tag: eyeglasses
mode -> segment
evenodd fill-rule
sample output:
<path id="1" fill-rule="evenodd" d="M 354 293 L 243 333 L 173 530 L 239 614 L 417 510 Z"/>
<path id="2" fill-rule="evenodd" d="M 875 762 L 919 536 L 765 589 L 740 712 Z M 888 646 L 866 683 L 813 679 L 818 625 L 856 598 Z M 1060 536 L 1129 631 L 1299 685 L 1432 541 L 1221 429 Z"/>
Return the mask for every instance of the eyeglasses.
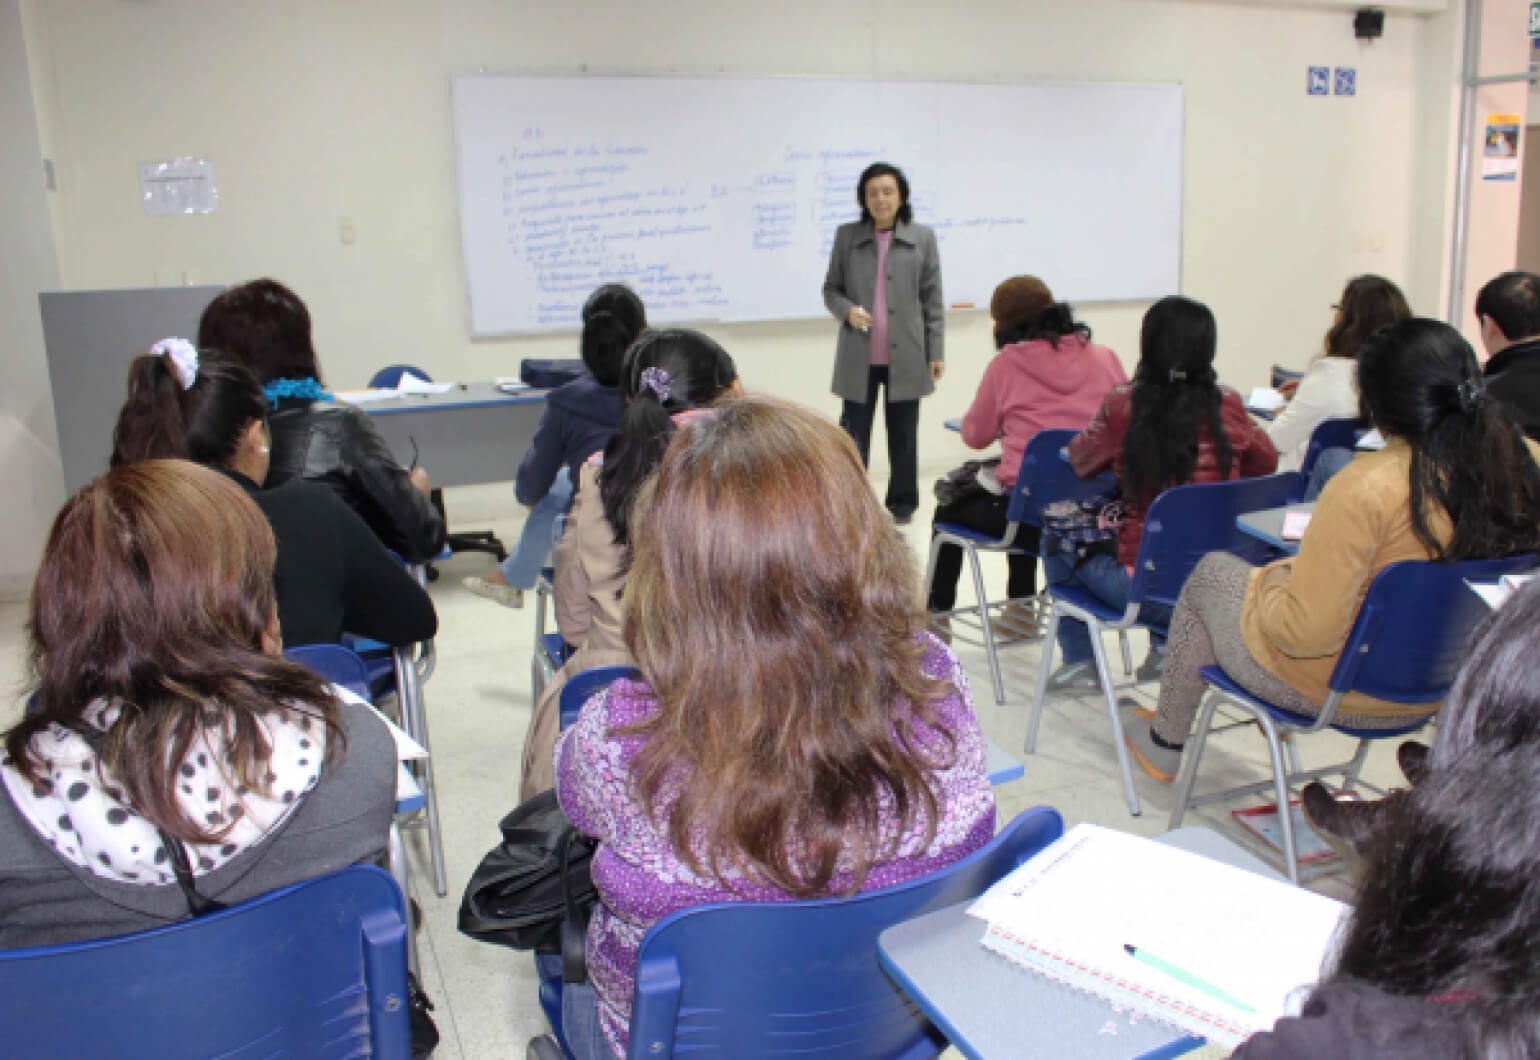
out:
<path id="1" fill-rule="evenodd" d="M 1342 305 L 1334 303 L 1329 306 L 1331 310 L 1339 312 L 1342 310 Z"/>

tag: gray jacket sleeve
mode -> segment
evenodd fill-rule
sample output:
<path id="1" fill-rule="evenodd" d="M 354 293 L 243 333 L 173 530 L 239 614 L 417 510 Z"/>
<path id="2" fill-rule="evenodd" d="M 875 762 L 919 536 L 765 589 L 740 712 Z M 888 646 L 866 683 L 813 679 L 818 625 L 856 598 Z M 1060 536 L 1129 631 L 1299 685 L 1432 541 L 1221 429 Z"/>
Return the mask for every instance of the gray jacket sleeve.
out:
<path id="1" fill-rule="evenodd" d="M 845 260 L 849 251 L 850 236 L 846 229 L 842 228 L 837 234 L 831 254 L 825 281 L 823 287 L 823 298 L 828 311 L 842 324 L 846 322 L 851 309 L 856 303 L 848 294 L 845 288 Z"/>
<path id="2" fill-rule="evenodd" d="M 944 304 L 940 261 L 937 242 L 933 231 L 926 229 L 923 250 L 923 261 L 920 282 L 920 294 L 925 331 L 925 350 L 927 362 L 944 362 Z"/>

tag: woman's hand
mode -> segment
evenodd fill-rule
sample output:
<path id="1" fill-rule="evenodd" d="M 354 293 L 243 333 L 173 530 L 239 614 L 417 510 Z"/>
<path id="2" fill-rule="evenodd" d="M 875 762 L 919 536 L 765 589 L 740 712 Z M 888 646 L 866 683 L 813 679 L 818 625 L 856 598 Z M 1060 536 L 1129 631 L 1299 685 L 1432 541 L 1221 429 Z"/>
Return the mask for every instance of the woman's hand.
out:
<path id="1" fill-rule="evenodd" d="M 408 476 L 411 484 L 419 490 L 423 495 L 427 496 L 431 494 L 431 482 L 428 473 L 422 467 L 417 467 L 410 470 Z"/>
<path id="2" fill-rule="evenodd" d="M 1280 384 L 1276 389 L 1280 395 L 1287 399 L 1292 399 L 1297 391 L 1299 383 L 1298 379 L 1286 381 Z"/>
<path id="3" fill-rule="evenodd" d="M 868 330 L 872 323 L 872 316 L 867 310 L 859 305 L 853 305 L 847 315 L 847 321 L 850 326 L 862 330 Z"/>
<path id="4" fill-rule="evenodd" d="M 945 373 L 945 362 L 941 361 L 931 361 L 929 364 L 930 375 L 933 382 L 939 383 L 942 379 Z"/>

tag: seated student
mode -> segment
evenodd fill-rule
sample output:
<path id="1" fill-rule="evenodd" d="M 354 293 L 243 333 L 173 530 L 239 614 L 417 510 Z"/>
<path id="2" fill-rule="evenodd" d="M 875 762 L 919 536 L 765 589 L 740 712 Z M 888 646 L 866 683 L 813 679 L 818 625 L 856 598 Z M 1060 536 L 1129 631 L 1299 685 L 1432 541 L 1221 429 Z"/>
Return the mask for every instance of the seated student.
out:
<path id="1" fill-rule="evenodd" d="M 238 485 L 219 473 L 187 462 L 153 460 L 117 467 L 78 492 L 55 519 L 37 576 L 28 621 L 35 698 L 24 717 L 6 733 L 0 776 L 0 948 L 17 948 L 119 936 L 183 920 L 205 899 L 231 905 L 353 864 L 384 859 L 394 807 L 397 760 L 391 735 L 371 709 L 281 656 L 273 589 L 274 540 L 262 514 Z M 176 879 L 179 862 L 191 870 L 186 887 Z"/>
<path id="2" fill-rule="evenodd" d="M 989 304 L 998 354 L 986 370 L 972 404 L 962 423 L 962 439 L 970 448 L 985 449 L 999 440 L 1002 456 L 995 475 L 1002 493 L 981 492 L 936 509 L 934 522 L 958 523 L 997 537 L 1005 532 L 1009 505 L 1027 443 L 1042 429 L 1081 429 L 1089 422 L 1107 391 L 1128 379 L 1114 351 L 1091 342 L 1090 327 L 1074 319 L 1072 306 L 1055 302 L 1047 286 L 1035 276 L 1016 276 L 997 286 Z M 1036 594 L 1034 556 L 1012 555 L 1008 557 L 1010 603 L 999 616 L 1001 625 L 1012 632 L 1030 635 L 1038 631 L 1034 613 L 1020 602 Z M 952 611 L 963 558 L 960 547 L 944 546 L 936 557 L 928 604 L 930 612 Z M 1018 540 L 1032 549 L 1039 544 L 1035 528 Z"/>
<path id="3" fill-rule="evenodd" d="M 570 676 L 596 666 L 629 665 L 631 660 L 622 637 L 623 599 L 633 522 L 631 512 L 637 493 L 657 466 L 680 419 L 723 398 L 743 393 L 734 364 L 727 352 L 707 336 L 687 329 L 648 332 L 625 356 L 619 386 L 627 408 L 606 447 L 583 465 L 573 508 L 555 555 L 554 608 L 561 637 L 575 652 L 559 670 L 533 711 L 522 754 L 521 800 L 553 787 L 552 750 L 560 733 L 559 696 Z"/>
<path id="4" fill-rule="evenodd" d="M 681 427 L 636 505 L 625 639 L 646 679 L 618 683 L 590 700 L 557 749 L 558 797 L 576 828 L 600 840 L 592 869 L 600 900 L 588 929 L 586 955 L 592 985 L 565 986 L 562 1024 L 575 1056 L 583 1060 L 625 1055 L 638 945 L 651 924 L 677 910 L 711 902 L 806 899 L 886 887 L 937 871 L 985 844 L 994 833 L 995 806 L 986 771 L 986 748 L 961 666 L 948 648 L 928 632 L 913 557 L 870 489 L 856 447 L 835 424 L 808 410 L 766 399 L 734 401 Z"/>
<path id="5" fill-rule="evenodd" d="M 1489 396 L 1507 406 L 1528 437 L 1540 441 L 1540 276 L 1524 272 L 1507 272 L 1489 282 L 1478 295 L 1474 309 L 1481 327 L 1481 339 L 1489 358 L 1484 369 Z"/>
<path id="6" fill-rule="evenodd" d="M 1540 787 L 1540 586 L 1533 583 L 1485 621 L 1444 709 L 1431 762 L 1416 787 L 1382 804 L 1391 808 L 1378 839 L 1368 844 L 1366 869 L 1331 972 L 1309 998 L 1299 1018 L 1280 1020 L 1272 1031 L 1254 1036 L 1233 1055 L 1240 1060 L 1316 1060 L 1323 1057 L 1367 1058 L 1418 1057 L 1432 1060 L 1540 1056 L 1540 905 L 1540 840 L 1532 796 Z"/>
<path id="7" fill-rule="evenodd" d="M 1403 292 L 1391 281 L 1376 275 L 1362 275 L 1348 281 L 1336 306 L 1332 325 L 1326 334 L 1323 353 L 1311 363 L 1288 404 L 1267 427 L 1267 432 L 1279 454 L 1278 471 L 1293 471 L 1301 468 L 1311 436 L 1317 427 L 1328 419 L 1356 419 L 1360 412 L 1355 382 L 1357 354 L 1366 339 L 1378 328 L 1412 316 Z"/>
<path id="8" fill-rule="evenodd" d="M 360 515 L 387 547 L 412 562 L 423 562 L 442 552 L 445 536 L 444 518 L 430 501 L 431 484 L 424 468 L 403 469 L 361 407 L 321 401 L 320 371 L 311 336 L 311 320 L 305 304 L 290 290 L 272 279 L 260 279 L 224 291 L 207 306 L 199 324 L 198 347 L 231 353 L 247 366 L 263 386 L 273 410 L 269 418 L 272 440 L 269 485 L 278 486 L 296 477 L 320 482 L 330 487 Z"/>
<path id="9" fill-rule="evenodd" d="M 509 607 L 522 607 L 524 591 L 534 588 L 550 554 L 555 521 L 572 506 L 573 486 L 583 462 L 595 452 L 602 450 L 620 419 L 624 407 L 617 386 L 624 353 L 646 329 L 645 309 L 637 294 L 622 284 L 605 284 L 592 293 L 582 309 L 581 353 L 587 373 L 551 392 L 533 438 L 516 474 L 515 495 L 520 504 L 532 506 L 518 543 L 499 569 L 485 577 L 467 576 L 462 584 L 472 592 Z"/>
<path id="10" fill-rule="evenodd" d="M 1503 407 L 1487 401 L 1476 356 L 1457 330 L 1441 322 L 1414 318 L 1382 329 L 1371 336 L 1359 355 L 1358 384 L 1366 416 L 1388 441 L 1384 450 L 1359 456 L 1326 485 L 1296 555 L 1257 569 L 1227 552 L 1205 556 L 1183 588 L 1170 625 L 1170 654 L 1153 723 L 1126 724 L 1125 737 L 1147 772 L 1160 781 L 1171 781 L 1206 686 L 1199 669 L 1216 663 L 1251 694 L 1297 714 L 1316 715 L 1327 697 L 1329 679 L 1372 578 L 1390 563 L 1407 560 L 1461 561 L 1540 551 L 1540 472 L 1533 451 Z M 1346 698 L 1338 722 L 1360 728 L 1404 726 L 1409 708 L 1356 694 Z"/>
<path id="11" fill-rule="evenodd" d="M 1218 383 L 1213 366 L 1218 334 L 1212 313 L 1203 303 L 1172 295 L 1153 304 L 1142 322 L 1140 359 L 1132 384 L 1122 384 L 1108 393 L 1091 424 L 1069 444 L 1069 459 L 1076 474 L 1085 479 L 1112 467 L 1126 508 L 1115 557 L 1103 552 L 1084 558 L 1060 552 L 1045 562 L 1049 583 L 1078 582 L 1111 608 L 1126 609 L 1147 508 L 1159 494 L 1176 485 L 1222 481 L 1273 473 L 1278 455 L 1262 429 L 1248 416 L 1240 394 Z M 1058 635 L 1063 664 L 1049 679 L 1049 691 L 1100 689 L 1086 624 L 1067 618 L 1060 621 Z M 1138 669 L 1139 681 L 1155 680 L 1163 663 L 1161 638 L 1153 636 L 1150 655 Z M 1167 609 L 1150 605 L 1141 611 L 1143 621 L 1163 626 Z"/>
<path id="12" fill-rule="evenodd" d="M 277 541 L 276 586 L 278 612 L 285 646 L 339 642 L 345 631 L 395 646 L 430 640 L 437 628 L 437 616 L 427 593 L 409 576 L 356 514 L 324 486 L 295 479 L 269 491 L 262 488 L 268 472 L 270 446 L 265 395 L 252 374 L 232 357 L 212 351 L 199 352 L 183 339 L 167 339 L 130 364 L 128 395 L 114 431 L 113 467 L 149 459 L 188 459 L 216 468 L 242 487 L 267 517 Z"/>

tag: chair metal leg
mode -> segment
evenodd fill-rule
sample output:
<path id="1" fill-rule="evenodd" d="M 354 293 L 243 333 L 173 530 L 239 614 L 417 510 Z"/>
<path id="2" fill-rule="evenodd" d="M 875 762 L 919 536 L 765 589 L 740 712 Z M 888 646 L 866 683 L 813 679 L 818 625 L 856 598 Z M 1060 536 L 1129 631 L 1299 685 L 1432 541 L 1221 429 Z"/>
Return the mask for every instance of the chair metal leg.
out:
<path id="1" fill-rule="evenodd" d="M 1005 699 L 996 646 L 989 617 L 988 601 L 986 596 L 981 566 L 977 550 L 970 546 L 965 549 L 970 563 L 975 589 L 984 643 L 990 668 L 996 702 L 1003 706 Z"/>
<path id="2" fill-rule="evenodd" d="M 1121 722 L 1118 712 L 1116 692 L 1110 677 L 1110 667 L 1107 661 L 1102 628 L 1098 622 L 1086 622 L 1090 633 L 1094 660 L 1106 703 L 1115 753 L 1120 767 L 1126 799 L 1131 815 L 1140 817 L 1142 809 L 1138 794 L 1135 789 L 1129 753 L 1123 737 Z"/>
<path id="3" fill-rule="evenodd" d="M 1025 753 L 1034 753 L 1042 714 L 1045 705 L 1047 685 L 1056 644 L 1056 636 L 1061 616 L 1058 608 L 1051 606 L 1038 667 L 1038 673 L 1033 703 L 1030 714 L 1025 746 Z"/>
<path id="4" fill-rule="evenodd" d="M 1295 740 L 1292 733 L 1285 733 L 1282 738 L 1288 752 L 1289 766 L 1291 775 L 1305 772 L 1297 740 Z"/>
<path id="5" fill-rule="evenodd" d="M 1286 869 L 1290 879 L 1297 887 L 1300 883 L 1296 841 L 1293 825 L 1288 771 L 1279 734 L 1271 716 L 1264 711 L 1258 711 L 1253 713 L 1261 726 L 1268 744 L 1272 765 L 1279 825 L 1283 841 L 1283 853 Z"/>
<path id="6" fill-rule="evenodd" d="M 389 832 L 387 854 L 388 869 L 401 890 L 406 911 L 408 970 L 421 978 L 416 939 L 417 925 L 410 896 L 408 870 L 404 846 L 398 823 L 393 820 Z"/>
<path id="7" fill-rule="evenodd" d="M 1122 659 L 1125 671 L 1125 676 L 1132 676 L 1134 669 L 1127 630 L 1119 630 L 1118 633 Z"/>
<path id="8" fill-rule="evenodd" d="M 1181 768 L 1177 780 L 1173 807 L 1168 824 L 1169 831 L 1180 827 L 1188 808 L 1200 763 L 1216 710 L 1223 700 L 1220 695 L 1211 690 L 1206 693 L 1201 705 L 1196 724 L 1187 741 Z"/>
<path id="9" fill-rule="evenodd" d="M 422 691 L 417 679 L 417 671 L 405 649 L 397 649 L 393 655 L 403 727 L 409 735 L 429 753 L 427 758 L 413 763 L 424 796 L 430 855 L 435 893 L 442 898 L 448 893 L 442 844 L 441 824 L 437 800 L 433 760 Z"/>
<path id="10" fill-rule="evenodd" d="M 1371 746 L 1371 740 L 1366 738 L 1361 740 L 1353 758 L 1343 773 L 1342 789 L 1346 790 L 1353 787 L 1359 779 L 1359 775 L 1367 759 Z"/>

